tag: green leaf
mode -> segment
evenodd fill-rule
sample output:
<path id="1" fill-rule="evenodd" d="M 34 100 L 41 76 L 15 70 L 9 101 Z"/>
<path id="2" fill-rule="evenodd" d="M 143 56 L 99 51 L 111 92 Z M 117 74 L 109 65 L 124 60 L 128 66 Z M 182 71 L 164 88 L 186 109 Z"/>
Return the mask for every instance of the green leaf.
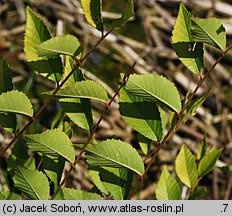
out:
<path id="1" fill-rule="evenodd" d="M 49 178 L 50 180 L 54 182 L 55 186 L 59 185 L 59 183 L 61 179 L 65 163 L 65 161 L 64 159 L 60 157 L 56 159 L 52 159 L 48 157 L 44 156 L 43 158 L 42 165 L 44 171 Z"/>
<path id="2" fill-rule="evenodd" d="M 208 92 L 204 94 L 200 97 L 191 101 L 187 109 L 187 112 L 191 114 L 191 115 L 195 115 L 196 113 L 197 108 L 201 106 L 208 97 L 210 92 L 209 90 Z"/>
<path id="3" fill-rule="evenodd" d="M 98 144 L 89 144 L 86 150 L 87 154 L 86 152 L 87 162 L 92 166 L 100 166 L 116 168 L 125 168 L 137 173 L 141 176 L 144 172 L 144 166 L 141 158 L 135 149 L 129 144 L 125 142 L 123 142 L 119 140 L 106 140 Z M 130 157 L 127 156 L 130 155 Z"/>
<path id="4" fill-rule="evenodd" d="M 80 53 L 80 45 L 78 40 L 75 36 L 71 35 L 63 35 L 65 36 L 60 36 L 54 37 L 50 39 L 45 41 L 39 45 L 37 49 L 38 55 L 40 57 L 48 57 L 60 55 L 60 54 L 67 55 L 75 57 L 79 55 Z"/>
<path id="5" fill-rule="evenodd" d="M 77 68 L 69 78 L 64 84 L 62 87 L 63 88 L 70 86 L 74 84 L 76 83 L 74 82 L 81 81 L 85 80 L 85 79 L 81 70 L 79 69 L 81 68 Z M 74 68 L 76 64 L 74 60 L 69 56 L 65 56 L 65 64 L 64 71 L 62 79 L 63 81 L 73 69 Z"/>
<path id="6" fill-rule="evenodd" d="M 171 175 L 167 169 L 166 165 L 163 169 L 162 173 L 158 182 L 156 189 L 156 196 L 157 200 L 180 200 L 181 196 L 180 187 L 176 181 Z"/>
<path id="7" fill-rule="evenodd" d="M 122 27 L 133 15 L 134 17 L 134 4 L 133 0 L 127 0 L 127 2 L 123 11 L 121 18 L 117 19 L 112 21 L 110 25 L 112 29 L 113 28 L 117 28 Z"/>
<path id="8" fill-rule="evenodd" d="M 205 156 L 207 146 L 206 137 L 205 135 L 200 146 L 197 153 L 197 159 L 200 160 Z"/>
<path id="9" fill-rule="evenodd" d="M 193 42 L 191 31 L 191 15 L 185 7 L 183 3 L 180 3 L 179 11 L 176 20 L 172 34 L 172 42 L 173 44 L 181 42 Z"/>
<path id="10" fill-rule="evenodd" d="M 95 168 L 90 168 L 89 173 L 90 177 L 94 184 L 100 192 L 106 195 L 109 195 L 110 193 L 108 189 L 104 184 L 101 178 L 100 177 L 100 173 L 101 169 L 104 169 L 100 167 L 93 167 Z"/>
<path id="11" fill-rule="evenodd" d="M 99 195 L 94 193 L 88 192 L 81 190 L 72 189 L 68 188 L 65 188 L 63 189 L 59 192 L 58 197 L 60 197 L 64 200 L 103 200 L 103 198 Z"/>
<path id="12" fill-rule="evenodd" d="M 36 71 L 40 73 L 40 75 L 49 79 L 57 82 L 61 80 L 62 74 L 62 66 L 63 68 L 60 57 L 56 57 L 58 58 L 51 58 L 43 60 L 32 61 L 28 62 L 31 67 Z"/>
<path id="13" fill-rule="evenodd" d="M 217 150 L 215 150 L 215 147 L 213 147 L 210 152 L 211 153 L 206 154 L 201 160 L 199 164 L 198 169 L 199 176 L 203 176 L 209 173 L 213 168 L 223 149 L 224 148 L 221 148 Z"/>
<path id="14" fill-rule="evenodd" d="M 100 0 L 81 0 L 81 5 L 85 16 L 88 23 L 100 31 L 103 31 L 104 26 L 103 28 L 102 11 L 102 1 Z"/>
<path id="15" fill-rule="evenodd" d="M 2 94 L 4 92 L 10 91 L 13 89 L 12 78 L 12 73 L 3 57 L 0 57 L 0 94 Z M 16 127 L 16 115 L 12 113 L 0 113 L 0 125 L 7 130 L 8 130 L 11 132 L 15 131 Z"/>
<path id="16" fill-rule="evenodd" d="M 163 137 L 163 133 L 162 122 L 158 108 L 154 102 L 148 102 L 144 101 L 141 97 L 130 95 L 124 87 L 120 92 L 120 104 L 119 102 L 121 116 L 122 116 L 125 121 L 135 130 L 142 134 L 144 136 L 154 141 L 161 140 Z M 133 110 L 133 112 L 130 111 Z"/>
<path id="17" fill-rule="evenodd" d="M 47 156 L 51 156 L 56 157 L 61 156 L 71 162 L 74 162 L 75 156 L 75 154 L 73 146 L 71 141 L 67 135 L 63 132 L 57 129 L 52 129 L 54 130 L 47 130 L 44 132 L 40 134 L 38 134 L 26 135 L 26 139 L 28 146 L 31 151 L 34 151 L 39 152 Z"/>
<path id="18" fill-rule="evenodd" d="M 198 175 L 196 163 L 193 155 L 188 148 L 184 145 L 182 145 L 182 147 L 177 157 L 175 162 L 175 166 L 176 172 L 179 178 L 187 187 L 192 188 L 194 187 L 198 179 Z"/>
<path id="19" fill-rule="evenodd" d="M 192 24 L 192 35 L 194 42 L 208 43 L 216 48 L 223 50 L 226 46 L 226 34 L 224 26 L 222 24 L 219 19 L 215 18 L 210 18 L 204 19 L 196 18 L 192 16 L 191 18 Z"/>
<path id="20" fill-rule="evenodd" d="M 98 100 L 104 102 L 106 102 L 108 99 L 107 93 L 106 91 L 101 84 L 100 84 L 95 81 L 87 80 L 85 81 L 77 82 L 74 84 L 63 89 L 60 89 L 56 95 L 57 97 L 64 98 L 86 98 Z M 53 92 L 47 92 L 44 94 L 50 94 Z"/>
<path id="21" fill-rule="evenodd" d="M 103 167 L 99 168 L 91 168 L 90 170 L 90 174 L 91 178 L 98 189 L 103 193 L 108 195 L 112 195 L 115 199 L 122 200 L 128 199 L 129 193 L 131 187 L 133 175 L 130 171 L 124 169 L 112 168 Z"/>
<path id="22" fill-rule="evenodd" d="M 15 176 L 13 178 L 15 186 L 29 198 L 35 200 L 47 200 L 49 196 L 49 183 L 45 175 L 41 172 L 37 171 L 33 171 L 20 167 L 18 167 L 15 172 Z"/>
<path id="23" fill-rule="evenodd" d="M 149 139 L 138 133 L 137 136 L 138 141 L 141 149 L 145 155 L 149 154 L 151 150 L 152 144 L 153 143 L 152 140 Z"/>
<path id="24" fill-rule="evenodd" d="M 0 94 L 2 94 L 4 92 L 11 91 L 13 89 L 12 78 L 12 73 L 3 57 L 0 57 Z"/>
<path id="25" fill-rule="evenodd" d="M 30 61 L 44 60 L 47 58 L 40 58 L 37 53 L 37 47 L 43 42 L 51 38 L 51 34 L 47 27 L 39 17 L 34 13 L 30 7 L 27 7 L 26 11 L 27 15 L 26 22 L 26 26 L 24 42 L 24 50 L 26 57 L 27 60 Z"/>
<path id="26" fill-rule="evenodd" d="M 232 166 L 222 166 L 224 167 L 220 167 L 220 170 L 225 173 L 232 173 Z"/>
<path id="27" fill-rule="evenodd" d="M 22 199 L 20 195 L 13 192 L 0 192 L 0 200 L 21 200 Z"/>
<path id="28" fill-rule="evenodd" d="M 208 194 L 207 188 L 203 186 L 200 186 L 196 188 L 190 195 L 188 199 L 189 200 L 197 200 L 204 196 Z"/>
<path id="29" fill-rule="evenodd" d="M 49 59 L 45 57 L 39 57 L 37 51 L 38 46 L 43 42 L 51 38 L 52 37 L 50 32 L 47 27 L 39 17 L 34 13 L 30 7 L 27 7 L 26 12 L 27 16 L 26 21 L 26 27 L 24 41 L 24 50 L 26 57 L 27 60 L 33 69 L 39 71 L 37 72 L 43 73 L 50 74 L 48 75 L 54 74 L 58 82 L 61 77 L 62 70 L 62 66 L 60 57 L 52 58 L 54 59 Z"/>
<path id="30" fill-rule="evenodd" d="M 23 92 L 20 92 L 16 90 L 12 90 L 5 93 L 2 93 L 0 96 L 0 111 L 4 112 L 8 112 L 15 113 L 28 116 L 30 117 L 34 115 L 33 114 L 32 106 L 29 99 L 27 97 Z"/>
<path id="31" fill-rule="evenodd" d="M 196 74 L 200 74 L 202 68 L 204 64 L 203 55 L 203 45 L 202 43 L 198 43 L 194 44 L 191 31 L 191 14 L 188 12 L 183 3 L 181 3 L 180 6 L 179 11 L 172 34 L 172 45 L 178 57 L 183 64 L 191 71 Z"/>
<path id="32" fill-rule="evenodd" d="M 129 80 L 125 88 L 126 88 L 127 92 L 132 95 L 142 97 L 144 101 L 153 102 L 157 102 L 158 104 L 168 108 L 175 111 L 176 112 L 180 112 L 181 108 L 181 103 L 180 96 L 174 84 L 164 77 L 160 75 L 148 74 L 144 74 L 142 75 L 131 75 Z"/>
<path id="33" fill-rule="evenodd" d="M 93 120 L 91 107 L 91 103 L 89 99 L 84 99 L 72 98 L 70 99 L 60 99 L 61 105 L 64 110 L 64 111 L 70 119 L 71 120 L 77 125 L 82 128 L 86 130 L 91 130 L 93 127 Z"/>

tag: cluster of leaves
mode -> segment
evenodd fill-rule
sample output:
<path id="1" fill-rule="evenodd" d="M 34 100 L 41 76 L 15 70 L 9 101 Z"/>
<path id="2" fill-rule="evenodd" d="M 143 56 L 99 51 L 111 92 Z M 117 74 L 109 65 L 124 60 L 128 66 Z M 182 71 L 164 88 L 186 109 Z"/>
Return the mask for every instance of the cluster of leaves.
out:
<path id="1" fill-rule="evenodd" d="M 204 59 L 203 54 L 204 56 L 203 44 L 205 43 L 223 51 L 226 46 L 226 36 L 225 29 L 219 19 L 215 18 L 210 18 L 204 19 L 193 17 L 181 2 L 178 15 L 173 32 L 172 41 L 172 45 L 178 57 L 187 68 L 191 71 L 196 74 L 200 74 L 201 70 L 204 65 Z"/>
<path id="2" fill-rule="evenodd" d="M 72 131 L 71 122 L 83 129 L 91 132 L 94 128 L 92 113 L 91 100 L 95 100 L 107 105 L 108 97 L 107 92 L 102 85 L 94 81 L 86 80 L 80 68 L 82 52 L 78 39 L 74 35 L 53 36 L 42 20 L 33 12 L 31 8 L 27 7 L 27 16 L 24 49 L 28 63 L 39 74 L 58 83 L 63 83 L 53 92 L 45 92 L 44 95 L 55 96 L 61 105 L 61 109 L 52 124 L 52 129 L 36 134 L 27 134 L 16 143 L 8 161 L 8 170 L 12 176 L 16 188 L 30 199 L 48 199 L 53 190 L 51 184 L 56 189 L 58 188 L 66 161 L 75 165 L 75 149 L 71 141 Z M 147 154 L 151 146 L 151 141 L 162 141 L 164 137 L 164 130 L 168 121 L 168 112 L 180 113 L 182 108 L 180 96 L 174 84 L 163 76 L 155 74 L 146 74 L 142 75 L 132 75 L 122 88 L 120 92 L 119 104 L 121 116 L 132 128 L 138 132 L 138 138 L 142 150 Z M 63 188 L 55 198 L 60 199 L 100 199 L 105 196 L 110 195 L 117 199 L 128 199 L 134 175 L 142 176 L 144 172 L 144 164 L 138 152 L 128 143 L 113 139 L 109 139 L 101 142 L 87 143 L 85 150 L 90 176 L 95 186 L 92 193 L 73 189 Z M 173 33 L 173 46 L 182 62 L 195 73 L 199 73 L 203 63 L 203 43 L 207 43 L 221 49 L 225 47 L 224 37 L 225 31 L 218 23 L 218 19 L 203 20 L 192 17 L 181 3 L 179 12 Z M 36 120 L 31 102 L 25 94 L 13 89 L 12 80 L 12 75 L 5 61 L 1 57 L 0 66 L 0 94 L 0 118 L 1 126 L 15 133 L 17 127 L 16 114 L 24 115 Z M 205 146 L 203 146 L 199 157 L 198 170 L 193 156 L 187 147 L 183 146 L 176 160 L 176 172 L 181 181 L 193 191 L 190 197 L 206 188 L 196 187 L 199 179 L 211 171 L 222 150 L 212 150 L 205 156 Z M 157 199 L 180 199 L 180 188 L 165 167 L 162 173 L 156 192 Z M 104 23 L 101 15 L 102 5 L 101 1 L 80 1 L 88 23 L 103 33 L 104 37 Z M 118 28 L 125 24 L 134 13 L 134 5 L 132 0 L 128 0 L 121 17 L 111 22 L 111 29 Z M 41 157 L 42 165 L 39 172 L 35 166 L 35 159 L 27 153 L 27 148 Z M 197 102 L 190 105 L 194 109 L 202 103 Z M 207 25 L 213 21 L 213 27 L 208 31 Z M 84 144 L 77 144 L 77 148 L 82 148 Z M 1 197 L 6 197 L 5 193 L 1 193 Z M 63 63 L 61 55 L 65 57 Z"/>
<path id="3" fill-rule="evenodd" d="M 198 168 L 197 167 L 197 163 L 193 155 L 186 145 L 182 145 L 182 147 L 175 161 L 175 167 L 176 173 L 182 183 L 189 188 L 189 194 L 185 197 L 191 200 L 195 200 L 200 198 L 203 196 L 207 195 L 207 188 L 203 186 L 199 186 L 198 184 L 202 177 L 206 175 L 211 172 L 214 166 L 222 151 L 222 148 L 215 150 L 214 146 L 206 155 L 206 140 L 204 139 L 200 146 L 197 154 Z M 181 190 L 179 185 L 175 179 L 169 172 L 166 166 L 165 166 L 160 177 L 156 190 L 156 198 L 159 200 L 177 200 L 181 199 Z"/>

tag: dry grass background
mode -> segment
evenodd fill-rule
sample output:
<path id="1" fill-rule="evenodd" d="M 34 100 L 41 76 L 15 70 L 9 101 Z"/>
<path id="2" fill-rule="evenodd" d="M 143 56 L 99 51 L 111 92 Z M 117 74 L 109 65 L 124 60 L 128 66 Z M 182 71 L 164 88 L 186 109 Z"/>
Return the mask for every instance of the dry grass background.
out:
<path id="1" fill-rule="evenodd" d="M 135 73 L 156 73 L 163 74 L 175 83 L 183 97 L 196 86 L 199 78 L 187 70 L 178 60 L 171 46 L 171 33 L 178 11 L 180 0 L 137 0 L 135 6 L 136 15 L 130 22 L 121 29 L 114 31 L 95 52 L 93 52 L 83 67 L 86 77 L 101 82 L 106 88 L 110 96 L 117 87 L 120 72 L 128 71 L 133 62 L 137 62 Z M 97 31 L 88 25 L 83 16 L 78 0 L 0 0 L 0 55 L 6 59 L 12 70 L 14 76 L 13 80 L 15 87 L 27 93 L 36 107 L 42 104 L 43 98 L 38 96 L 43 89 L 50 89 L 54 87 L 54 83 L 44 80 L 40 75 L 34 76 L 27 65 L 23 51 L 23 39 L 25 23 L 25 8 L 28 4 L 40 15 L 51 29 L 54 35 L 69 33 L 78 37 L 85 53 L 96 42 L 100 35 Z M 231 131 L 232 111 L 232 52 L 230 52 L 217 67 L 199 90 L 198 97 L 210 89 L 210 96 L 203 105 L 197 110 L 197 114 L 189 119 L 172 138 L 161 152 L 138 191 L 134 199 L 154 199 L 155 186 L 163 165 L 167 165 L 172 171 L 175 158 L 183 142 L 195 153 L 205 134 L 209 145 L 225 148 L 217 165 L 225 164 L 232 165 L 232 136 Z M 200 17 L 219 17 L 226 28 L 228 44 L 232 43 L 232 1 L 206 0 L 182 0 L 193 15 Z M 121 118 L 118 111 L 117 103 L 115 102 L 101 124 L 96 135 L 95 139 L 103 139 L 114 136 L 131 143 L 136 147 L 143 157 L 145 157 L 139 149 L 136 139 L 136 134 Z M 232 199 L 232 174 L 224 174 L 217 168 L 201 183 L 206 185 L 210 192 L 207 199 Z M 86 164 L 83 159 L 67 182 L 67 186 L 89 190 L 93 187 L 89 178 Z M 120 12 L 123 6 L 123 0 L 108 1 L 103 0 L 103 16 L 106 21 L 120 16 Z M 0 181 L 2 190 L 8 190 L 5 169 L 5 163 L 11 151 L 11 148 L 1 160 Z M 220 53 L 206 45 L 205 56 L 205 62 L 207 69 L 211 66 Z M 88 134 L 84 131 L 74 126 L 73 143 L 84 142 Z M 49 126 L 50 122 L 49 116 L 55 112 L 52 104 L 41 120 L 44 126 Z M 1 129 L 0 142 L 2 146 L 9 142 L 12 136 Z M 100 104 L 94 104 L 94 117 L 96 121 L 103 109 Z M 21 124 L 26 123 L 22 119 Z M 32 127 L 31 131 L 37 129 Z"/>

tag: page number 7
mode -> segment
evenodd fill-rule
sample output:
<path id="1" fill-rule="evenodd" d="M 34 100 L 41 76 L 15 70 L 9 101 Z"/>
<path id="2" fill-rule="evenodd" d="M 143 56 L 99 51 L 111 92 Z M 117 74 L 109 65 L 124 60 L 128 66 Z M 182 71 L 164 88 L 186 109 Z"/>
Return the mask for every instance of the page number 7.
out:
<path id="1" fill-rule="evenodd" d="M 224 208 L 224 210 L 220 212 L 226 212 L 226 210 L 228 206 L 228 204 L 223 204 Z"/>

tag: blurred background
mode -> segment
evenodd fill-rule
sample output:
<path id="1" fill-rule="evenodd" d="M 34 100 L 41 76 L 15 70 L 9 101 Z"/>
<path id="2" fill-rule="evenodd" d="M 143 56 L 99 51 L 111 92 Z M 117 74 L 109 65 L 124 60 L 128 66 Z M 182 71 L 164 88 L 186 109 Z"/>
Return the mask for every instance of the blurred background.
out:
<path id="1" fill-rule="evenodd" d="M 177 58 L 171 44 L 172 31 L 178 11 L 180 0 L 137 0 L 135 4 L 135 17 L 128 22 L 123 28 L 114 31 L 90 56 L 83 66 L 83 72 L 87 78 L 98 81 L 107 89 L 109 96 L 113 95 L 119 83 L 120 73 L 128 71 L 136 60 L 135 72 L 140 74 L 147 73 L 155 73 L 162 74 L 174 82 L 183 97 L 194 88 L 199 80 L 198 76 L 192 74 Z M 4 57 L 12 70 L 14 87 L 24 92 L 30 97 L 36 110 L 43 104 L 44 98 L 39 94 L 43 91 L 52 90 L 55 86 L 54 82 L 46 79 L 32 71 L 26 61 L 23 49 L 24 45 L 25 9 L 28 5 L 38 14 L 50 28 L 53 35 L 60 35 L 69 33 L 75 35 L 80 40 L 84 53 L 95 44 L 100 36 L 99 32 L 86 23 L 78 0 L 0 0 L 0 56 Z M 217 67 L 199 90 L 196 96 L 200 96 L 210 90 L 210 94 L 204 103 L 197 111 L 195 116 L 190 118 L 171 139 L 160 153 L 137 193 L 132 199 L 154 199 L 155 187 L 163 165 L 167 165 L 170 170 L 174 170 L 174 161 L 182 143 L 187 145 L 195 153 L 205 134 L 209 146 L 223 147 L 224 149 L 217 166 L 226 165 L 232 165 L 232 135 L 231 131 L 232 111 L 232 50 Z M 226 28 L 228 45 L 232 43 L 232 1 L 208 0 L 182 0 L 184 4 L 193 15 L 204 18 L 213 16 L 219 18 Z M 119 113 L 117 103 L 114 103 L 100 125 L 95 138 L 101 140 L 112 137 L 116 137 L 133 144 L 143 158 L 147 156 L 140 148 L 136 136 L 136 132 L 123 121 Z M 222 172 L 218 169 L 214 169 L 201 183 L 207 186 L 210 193 L 205 199 L 232 199 L 232 174 Z M 82 160 L 70 177 L 67 186 L 81 189 L 90 190 L 93 185 L 88 175 L 86 162 Z M 53 101 L 36 123 L 29 129 L 28 133 L 36 132 L 50 127 L 59 107 L 58 101 Z M 111 1 L 103 0 L 103 15 L 106 25 L 112 19 L 118 18 L 125 4 L 125 0 L 117 0 Z M 0 181 L 1 190 L 9 190 L 10 180 L 5 171 L 7 160 L 12 149 L 9 149 L 1 160 Z M 218 50 L 205 45 L 205 64 L 208 69 L 221 54 Z M 73 143 L 82 143 L 87 139 L 88 133 L 74 125 L 72 139 Z M 13 135 L 0 128 L 0 145 L 4 146 L 9 142 Z M 104 108 L 102 105 L 93 103 L 93 114 L 96 123 Z M 19 118 L 19 128 L 26 124 L 27 119 Z"/>

